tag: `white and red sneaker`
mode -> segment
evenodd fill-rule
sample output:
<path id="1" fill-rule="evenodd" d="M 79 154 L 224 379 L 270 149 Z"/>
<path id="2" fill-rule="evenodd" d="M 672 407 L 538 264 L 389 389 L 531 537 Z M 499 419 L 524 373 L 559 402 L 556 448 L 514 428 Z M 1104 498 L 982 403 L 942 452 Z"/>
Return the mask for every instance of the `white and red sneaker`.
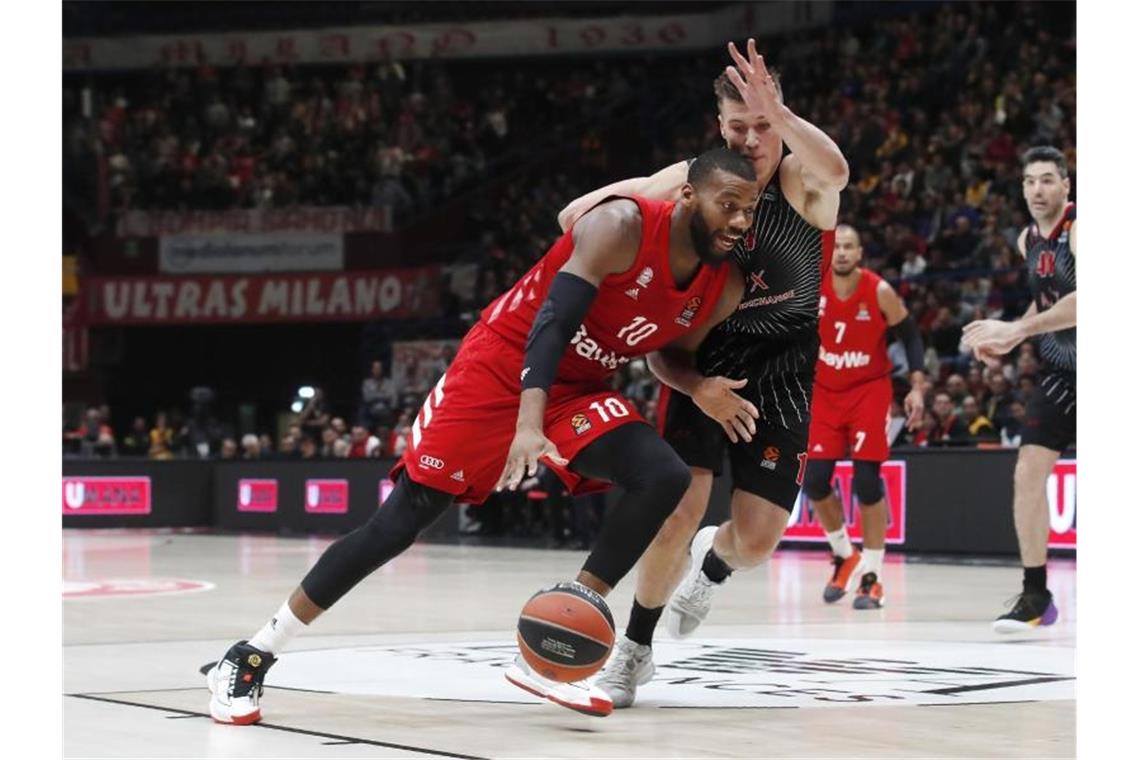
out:
<path id="1" fill-rule="evenodd" d="M 508 682 L 523 690 L 561 706 L 585 714 L 597 717 L 609 716 L 613 710 L 613 703 L 610 697 L 599 688 L 586 681 L 566 683 L 546 679 L 533 671 L 520 654 L 512 665 L 508 667 L 505 676 Z"/>
<path id="2" fill-rule="evenodd" d="M 236 643 L 225 654 L 206 674 L 206 683 L 211 693 L 210 714 L 216 722 L 229 724 L 246 725 L 258 722 L 261 718 L 259 703 L 263 690 L 264 677 L 269 668 L 277 661 L 272 654 L 255 648 L 243 640 Z"/>

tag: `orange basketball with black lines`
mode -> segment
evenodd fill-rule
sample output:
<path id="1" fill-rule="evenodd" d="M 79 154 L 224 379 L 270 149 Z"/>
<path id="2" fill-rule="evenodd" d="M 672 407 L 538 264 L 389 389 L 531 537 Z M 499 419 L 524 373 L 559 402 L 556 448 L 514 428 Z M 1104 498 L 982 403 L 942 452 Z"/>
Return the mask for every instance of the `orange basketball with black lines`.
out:
<path id="1" fill-rule="evenodd" d="M 517 640 L 522 656 L 534 671 L 545 678 L 561 682 L 579 681 L 589 677 L 602 668 L 613 646 L 615 638 L 614 620 L 603 597 L 582 584 L 566 582 L 538 592 L 524 606 L 518 621 Z"/>

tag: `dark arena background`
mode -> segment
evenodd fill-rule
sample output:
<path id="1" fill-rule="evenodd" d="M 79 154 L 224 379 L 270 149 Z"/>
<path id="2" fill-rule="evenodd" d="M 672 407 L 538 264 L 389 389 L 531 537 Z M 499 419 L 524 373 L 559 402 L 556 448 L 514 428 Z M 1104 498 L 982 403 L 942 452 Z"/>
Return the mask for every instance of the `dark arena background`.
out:
<path id="1" fill-rule="evenodd" d="M 1065 159 L 1072 203 L 1077 199 L 1076 3 L 1064 2 L 64 2 L 62 48 L 64 753 L 69 757 L 884 757 L 1075 756 L 1077 451 L 1071 443 L 1043 476 L 1048 507 L 1049 586 L 1061 618 L 1008 635 L 990 627 L 1023 580 L 1014 512 L 1014 473 L 1035 390 L 1052 376 L 1036 342 L 1025 339 L 989 367 L 964 342 L 972 321 L 1021 319 L 1035 299 L 1019 236 L 1033 221 L 1024 190 L 1022 155 L 1032 146 L 1053 145 Z M 574 577 L 622 492 L 571 496 L 548 469 L 480 505 L 456 504 L 293 643 L 265 680 L 261 723 L 245 727 L 213 723 L 200 668 L 258 630 L 332 542 L 367 522 L 394 488 L 388 472 L 418 436 L 422 410 L 482 309 L 516 283 L 561 236 L 558 212 L 591 189 L 653 172 L 722 144 L 712 83 L 750 36 L 780 80 L 785 106 L 835 142 L 849 166 L 837 222 L 859 230 L 863 265 L 897 290 L 922 339 L 926 411 L 913 431 L 904 424 L 911 374 L 902 342 L 891 343 L 890 453 L 879 474 L 887 516 L 882 609 L 823 603 L 833 552 L 810 499 L 802 492 L 773 558 L 726 585 L 697 636 L 674 641 L 661 626 L 653 643 L 656 677 L 640 687 L 635 706 L 599 720 L 575 714 L 507 684 L 518 611 L 535 590 Z M 611 386 L 656 425 L 659 383 L 642 358 L 615 372 Z M 853 542 L 863 531 L 854 464 L 842 460 L 831 480 Z M 733 481 L 717 477 L 703 525 L 727 521 Z M 607 598 L 621 636 L 636 586 L 635 571 Z"/>

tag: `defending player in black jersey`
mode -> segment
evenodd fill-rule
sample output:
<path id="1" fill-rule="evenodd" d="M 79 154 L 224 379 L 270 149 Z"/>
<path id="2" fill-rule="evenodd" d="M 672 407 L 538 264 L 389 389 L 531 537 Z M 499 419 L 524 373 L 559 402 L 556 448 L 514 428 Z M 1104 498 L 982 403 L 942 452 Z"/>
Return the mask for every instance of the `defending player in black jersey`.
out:
<path id="1" fill-rule="evenodd" d="M 1054 623 L 1059 615 L 1045 581 L 1049 517 L 1045 483 L 1061 452 L 1076 441 L 1076 206 L 1069 201 L 1070 184 L 1065 156 L 1054 147 L 1034 147 L 1023 156 L 1023 193 L 1034 222 L 1019 236 L 1018 247 L 1027 262 L 1033 301 L 1025 315 L 1017 321 L 979 320 L 964 327 L 964 343 L 989 364 L 1000 364 L 999 358 L 1030 337 L 1036 339 L 1043 367 L 1029 404 L 1014 476 L 1014 519 L 1024 571 L 1023 589 L 1010 610 L 993 623 L 998 632 L 1014 632 Z"/>
<path id="2" fill-rule="evenodd" d="M 751 159 L 763 189 L 751 229 L 733 253 L 746 278 L 746 290 L 737 311 L 700 345 L 695 367 L 673 354 L 651 354 L 650 366 L 665 385 L 681 393 L 664 392 L 658 406 L 664 435 L 693 471 L 690 488 L 640 561 L 637 592 L 627 630 L 597 683 L 619 708 L 632 704 L 637 686 L 648 682 L 654 671 L 650 646 L 654 629 L 668 600 L 667 625 L 675 636 L 689 636 L 709 613 L 713 591 L 735 570 L 750 568 L 768 559 L 780 540 L 800 489 L 806 457 L 812 382 L 818 351 L 818 313 L 821 278 L 829 262 L 841 191 L 848 181 L 848 166 L 839 149 L 827 135 L 786 108 L 779 85 L 749 39 L 747 59 L 729 44 L 734 63 L 715 82 L 720 128 L 727 145 Z M 659 198 L 674 198 L 685 178 L 687 162 L 682 161 L 650 177 L 621 181 L 575 200 L 558 217 L 564 227 L 606 195 L 633 192 Z M 695 533 L 707 507 L 714 477 L 719 474 L 727 446 L 734 485 L 730 521 Z M 686 575 L 690 540 L 692 562 Z"/>

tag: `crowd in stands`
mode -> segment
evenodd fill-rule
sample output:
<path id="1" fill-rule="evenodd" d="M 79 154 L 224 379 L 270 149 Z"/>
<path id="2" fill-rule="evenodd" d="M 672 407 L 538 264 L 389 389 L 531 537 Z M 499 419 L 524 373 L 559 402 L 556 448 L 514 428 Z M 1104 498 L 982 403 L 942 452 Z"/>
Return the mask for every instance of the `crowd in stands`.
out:
<path id="1" fill-rule="evenodd" d="M 643 175 L 719 142 L 710 82 L 726 61 L 720 51 L 699 56 L 538 61 L 526 68 L 500 62 L 392 61 L 349 66 L 201 68 L 106 75 L 93 79 L 65 78 L 65 150 L 97 144 L 106 157 L 113 208 L 216 208 L 331 204 L 392 206 L 399 221 L 430 214 L 450 199 L 471 196 L 466 212 L 474 231 L 456 258 L 479 267 L 475 287 L 456 306 L 469 317 L 516 280 L 559 235 L 555 214 L 570 199 L 615 177 Z M 838 141 L 852 169 L 839 218 L 861 231 L 866 265 L 893 281 L 923 333 L 933 385 L 922 430 L 897 436 L 897 445 L 1015 445 L 1039 359 L 1029 343 L 1010 355 L 1001 371 L 983 368 L 960 346 L 962 326 L 978 317 L 1017 318 L 1030 303 L 1025 271 L 1015 240 L 1029 220 L 1021 196 L 1019 154 L 1030 145 L 1053 144 L 1065 153 L 1076 189 L 1075 26 L 1045 4 L 944 3 L 920 13 L 813 30 L 759 42 L 768 62 L 780 69 L 787 103 Z M 382 366 L 364 381 L 359 398 L 333 410 L 315 396 L 280 442 L 252 432 L 238 436 L 174 412 L 124 424 L 96 408 L 64 436 L 68 450 L 94 455 L 200 456 L 204 439 L 208 456 L 297 458 L 399 455 L 424 390 L 397 388 Z M 652 419 L 656 384 L 637 361 L 614 380 Z M 82 88 L 95 88 L 95 119 L 81 118 Z"/>

